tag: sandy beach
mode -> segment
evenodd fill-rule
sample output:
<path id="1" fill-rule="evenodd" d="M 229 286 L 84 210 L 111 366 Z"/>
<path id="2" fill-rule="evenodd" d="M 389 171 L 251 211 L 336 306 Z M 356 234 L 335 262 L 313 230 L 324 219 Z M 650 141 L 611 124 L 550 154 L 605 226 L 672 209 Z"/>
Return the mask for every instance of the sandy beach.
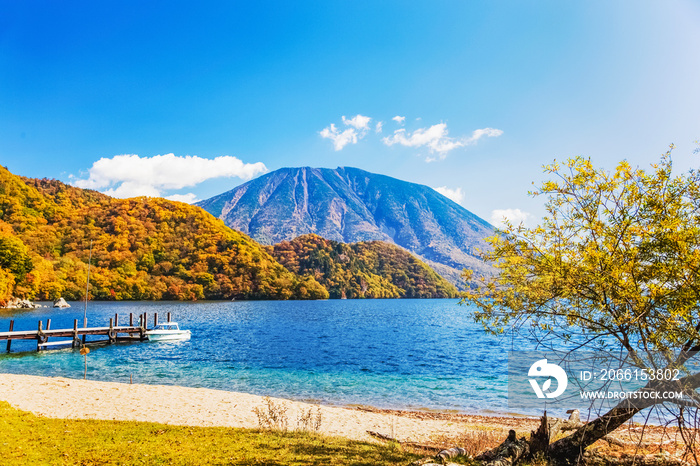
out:
<path id="1" fill-rule="evenodd" d="M 244 428 L 259 428 L 259 421 L 255 409 L 265 409 L 266 401 L 262 396 L 202 388 L 89 381 L 64 378 L 8 374 L 0 374 L 0 399 L 8 402 L 16 408 L 42 416 L 54 418 L 148 421 L 175 425 L 198 426 L 218 426 Z M 477 416 L 445 413 L 392 411 L 369 408 L 338 407 L 321 405 L 321 433 L 358 440 L 370 441 L 375 439 L 366 432 L 373 431 L 404 441 L 423 443 L 442 437 L 454 437 L 471 430 L 486 430 L 505 433 L 511 428 L 525 432 L 537 425 L 537 420 L 520 418 Z M 301 402 L 271 398 L 276 406 L 286 406 L 290 429 L 295 428 L 300 417 L 311 409 L 316 410 L 316 405 Z"/>

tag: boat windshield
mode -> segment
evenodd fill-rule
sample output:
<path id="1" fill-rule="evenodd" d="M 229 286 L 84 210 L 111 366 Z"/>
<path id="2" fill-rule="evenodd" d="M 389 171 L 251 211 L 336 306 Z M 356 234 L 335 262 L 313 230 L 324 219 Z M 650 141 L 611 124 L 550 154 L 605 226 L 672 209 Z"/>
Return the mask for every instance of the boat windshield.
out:
<path id="1" fill-rule="evenodd" d="M 179 330 L 178 324 L 176 323 L 166 323 L 164 324 L 160 324 L 155 327 L 154 330 Z"/>

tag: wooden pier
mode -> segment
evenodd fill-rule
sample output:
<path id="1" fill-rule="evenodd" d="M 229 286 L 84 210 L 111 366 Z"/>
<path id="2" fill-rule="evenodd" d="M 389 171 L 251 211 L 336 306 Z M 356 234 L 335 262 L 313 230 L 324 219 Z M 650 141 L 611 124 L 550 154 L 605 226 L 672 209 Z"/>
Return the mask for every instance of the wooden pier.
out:
<path id="1" fill-rule="evenodd" d="M 146 340 L 148 317 L 147 312 L 137 316 L 137 324 L 134 323 L 134 314 L 130 312 L 128 325 L 120 325 L 119 315 L 115 314 L 114 318 L 110 318 L 109 326 L 101 327 L 87 327 L 87 321 L 80 329 L 76 318 L 73 323 L 73 328 L 67 329 L 51 329 L 51 319 L 47 319 L 45 329 L 43 321 L 39 321 L 36 330 L 28 330 L 14 331 L 14 320 L 10 320 L 9 331 L 0 333 L 0 341 L 7 340 L 6 351 L 10 353 L 12 340 L 37 340 L 37 351 L 58 347 L 65 347 L 69 346 L 73 348 L 96 344 L 113 344 L 119 341 L 129 341 L 134 342 Z M 106 339 L 86 341 L 87 335 L 97 335 L 106 336 Z M 153 326 L 158 326 L 158 313 L 153 316 Z M 71 338 L 69 339 L 49 341 L 49 338 Z M 167 312 L 167 322 L 171 322 L 171 313 Z"/>

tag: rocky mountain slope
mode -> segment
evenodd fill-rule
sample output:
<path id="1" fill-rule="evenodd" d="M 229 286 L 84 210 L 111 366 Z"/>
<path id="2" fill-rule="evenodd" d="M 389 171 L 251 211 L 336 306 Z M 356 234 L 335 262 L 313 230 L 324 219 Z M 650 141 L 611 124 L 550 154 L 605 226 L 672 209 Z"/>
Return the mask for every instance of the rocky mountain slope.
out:
<path id="1" fill-rule="evenodd" d="M 348 167 L 329 169 L 304 167 L 279 169 L 198 204 L 231 227 L 247 234 L 260 243 L 270 245 L 312 232 L 330 240 L 348 243 L 360 241 L 379 240 L 396 244 L 419 256 L 454 284 L 462 285 L 460 272 L 464 267 L 485 273 L 489 270 L 478 257 L 477 250 L 487 248 L 484 238 L 493 234 L 494 230 L 490 224 L 429 187 Z"/>

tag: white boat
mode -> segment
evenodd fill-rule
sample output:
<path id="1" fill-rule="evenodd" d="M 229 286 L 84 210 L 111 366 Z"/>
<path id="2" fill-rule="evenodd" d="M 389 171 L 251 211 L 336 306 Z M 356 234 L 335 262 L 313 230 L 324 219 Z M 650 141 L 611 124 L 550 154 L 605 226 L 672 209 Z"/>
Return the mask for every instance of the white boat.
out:
<path id="1" fill-rule="evenodd" d="M 167 323 L 163 323 L 156 326 L 152 329 L 147 331 L 146 335 L 150 341 L 176 341 L 189 340 L 191 336 L 191 330 L 180 330 L 178 324 L 174 322 L 169 322 Z"/>

